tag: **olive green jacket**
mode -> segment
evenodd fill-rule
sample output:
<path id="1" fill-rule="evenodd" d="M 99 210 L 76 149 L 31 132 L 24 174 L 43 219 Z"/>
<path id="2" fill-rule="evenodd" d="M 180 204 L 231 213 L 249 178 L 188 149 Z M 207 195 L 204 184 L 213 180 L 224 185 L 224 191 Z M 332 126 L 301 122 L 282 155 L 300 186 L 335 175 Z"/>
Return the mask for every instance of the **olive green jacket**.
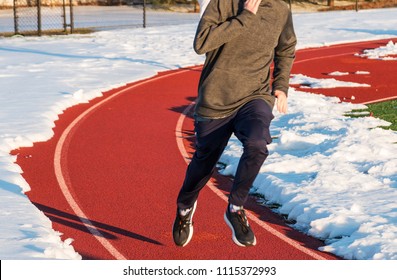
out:
<path id="1" fill-rule="evenodd" d="M 198 99 L 195 110 L 196 116 L 204 118 L 223 118 L 229 116 L 249 101 L 259 97 L 266 100 L 270 106 L 274 106 L 275 98 L 273 93 L 276 89 L 288 93 L 290 71 L 295 57 L 296 37 L 294 31 L 291 12 L 286 4 L 280 0 L 263 0 L 256 15 L 244 9 L 244 0 L 211 0 L 206 9 L 199 23 L 194 41 L 194 50 L 199 54 L 206 54 L 206 59 L 199 82 Z M 272 75 L 270 68 L 274 61 L 274 70 Z"/>

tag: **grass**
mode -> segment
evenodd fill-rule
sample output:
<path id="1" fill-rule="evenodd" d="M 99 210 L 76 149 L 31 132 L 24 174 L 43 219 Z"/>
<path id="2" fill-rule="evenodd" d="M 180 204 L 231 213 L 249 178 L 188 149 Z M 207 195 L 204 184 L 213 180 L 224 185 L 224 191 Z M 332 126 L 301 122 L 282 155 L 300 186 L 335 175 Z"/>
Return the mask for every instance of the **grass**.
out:
<path id="1" fill-rule="evenodd" d="M 397 131 L 397 100 L 392 100 L 390 101 L 382 102 L 370 104 L 367 104 L 368 109 L 359 110 L 355 110 L 345 115 L 347 116 L 354 117 L 373 116 L 382 119 L 391 123 L 391 125 L 389 126 L 383 127 L 381 128 Z"/>

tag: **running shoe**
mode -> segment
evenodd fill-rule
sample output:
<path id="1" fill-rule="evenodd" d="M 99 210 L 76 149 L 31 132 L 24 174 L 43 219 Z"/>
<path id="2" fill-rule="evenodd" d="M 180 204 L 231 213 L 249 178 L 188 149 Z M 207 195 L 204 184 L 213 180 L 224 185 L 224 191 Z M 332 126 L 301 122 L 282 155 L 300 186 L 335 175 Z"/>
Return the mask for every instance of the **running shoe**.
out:
<path id="1" fill-rule="evenodd" d="M 231 228 L 232 232 L 232 239 L 236 245 L 244 247 L 256 245 L 256 239 L 254 234 L 248 222 L 244 209 L 240 209 L 235 212 L 231 212 L 229 206 L 228 206 L 224 216 L 224 219 L 227 225 Z"/>
<path id="2" fill-rule="evenodd" d="M 179 246 L 183 247 L 187 245 L 191 240 L 193 235 L 193 223 L 192 219 L 196 208 L 197 202 L 197 200 L 190 209 L 188 209 L 181 211 L 178 207 L 175 220 L 173 226 L 173 239 L 176 245 Z M 181 212 L 187 212 L 187 214 L 183 215 L 182 216 Z"/>

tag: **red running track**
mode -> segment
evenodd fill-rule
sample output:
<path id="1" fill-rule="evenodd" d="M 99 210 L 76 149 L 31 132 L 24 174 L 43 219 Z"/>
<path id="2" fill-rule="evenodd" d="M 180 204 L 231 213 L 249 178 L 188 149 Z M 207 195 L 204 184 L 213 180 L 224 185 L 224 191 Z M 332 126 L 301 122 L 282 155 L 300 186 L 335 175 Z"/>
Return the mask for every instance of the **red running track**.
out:
<path id="1" fill-rule="evenodd" d="M 292 70 L 292 74 L 303 74 L 314 78 L 325 79 L 329 79 L 333 78 L 341 81 L 370 84 L 370 87 L 358 87 L 306 89 L 299 87 L 299 90 L 339 97 L 342 101 L 365 104 L 389 100 L 397 98 L 397 84 L 395 75 L 397 67 L 397 60 L 391 61 L 374 60 L 355 56 L 355 54 L 361 54 L 364 49 L 372 49 L 384 46 L 391 40 L 397 42 L 396 38 L 382 40 L 344 44 L 327 47 L 311 49 L 306 49 L 298 52 L 295 63 Z M 348 72 L 350 75 L 338 76 L 330 76 L 328 74 L 336 71 L 343 72 Z M 369 74 L 354 74 L 358 71 L 362 71 L 369 72 Z M 353 95 L 354 99 L 350 99 Z"/>
<path id="2" fill-rule="evenodd" d="M 183 179 L 186 167 L 186 159 L 192 152 L 192 124 L 189 107 L 196 96 L 197 82 L 200 74 L 199 67 L 162 73 L 151 79 L 134 83 L 108 92 L 87 104 L 78 105 L 67 110 L 56 123 L 55 136 L 47 142 L 37 143 L 31 148 L 21 148 L 12 153 L 18 155 L 17 162 L 23 169 L 25 178 L 33 189 L 27 194 L 33 203 L 51 219 L 54 229 L 63 233 L 63 239 L 74 238 L 73 247 L 86 259 L 231 259 L 337 259 L 337 257 L 317 250 L 323 243 L 290 228 L 283 219 L 264 207 L 258 205 L 252 197 L 247 206 L 252 226 L 258 241 L 257 246 L 248 248 L 237 247 L 231 240 L 231 232 L 222 219 L 226 204 L 226 196 L 231 184 L 228 178 L 216 175 L 200 195 L 195 216 L 194 236 L 190 244 L 183 248 L 176 247 L 172 242 L 171 229 L 175 213 L 176 197 Z M 396 62 L 369 61 L 351 54 L 384 44 L 383 41 L 348 44 L 326 48 L 299 51 L 293 72 L 318 77 L 331 71 L 367 71 L 371 73 L 367 78 L 357 74 L 357 79 L 364 79 L 376 89 L 370 95 L 361 89 L 355 94 L 357 102 L 393 97 L 389 93 L 396 93 L 396 80 L 384 87 L 385 76 L 382 72 L 386 64 L 396 70 Z M 342 96 L 344 89 L 327 90 L 326 95 Z M 350 91 L 355 89 L 347 88 L 348 95 L 353 95 Z"/>

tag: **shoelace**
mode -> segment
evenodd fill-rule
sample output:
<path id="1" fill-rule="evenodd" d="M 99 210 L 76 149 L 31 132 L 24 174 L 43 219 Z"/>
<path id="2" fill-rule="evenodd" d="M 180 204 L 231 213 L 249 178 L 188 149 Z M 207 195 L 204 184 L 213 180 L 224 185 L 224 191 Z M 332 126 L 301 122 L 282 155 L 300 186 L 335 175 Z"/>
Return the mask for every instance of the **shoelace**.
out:
<path id="1" fill-rule="evenodd" d="M 181 216 L 180 214 L 179 230 L 180 232 L 185 228 L 190 225 L 194 223 L 189 219 L 189 214 L 185 215 L 187 216 Z"/>
<path id="2" fill-rule="evenodd" d="M 248 221 L 245 214 L 244 210 L 238 210 L 236 212 L 238 219 L 239 222 L 242 227 L 243 232 L 246 233 L 249 231 L 249 226 Z"/>

